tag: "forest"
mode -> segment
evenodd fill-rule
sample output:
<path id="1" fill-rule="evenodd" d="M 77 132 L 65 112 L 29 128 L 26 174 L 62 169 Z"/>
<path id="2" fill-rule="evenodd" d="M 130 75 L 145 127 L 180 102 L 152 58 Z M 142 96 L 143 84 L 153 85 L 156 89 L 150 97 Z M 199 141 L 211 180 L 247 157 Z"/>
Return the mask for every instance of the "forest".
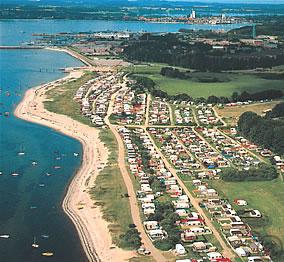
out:
<path id="1" fill-rule="evenodd" d="M 265 50 L 258 47 L 247 46 L 243 44 L 231 45 L 224 49 L 219 49 L 215 50 L 211 45 L 199 42 L 191 42 L 185 41 L 180 35 L 171 33 L 164 35 L 153 35 L 148 33 L 141 36 L 138 41 L 129 42 L 125 48 L 123 53 L 125 58 L 129 60 L 148 62 L 166 63 L 172 66 L 177 66 L 195 69 L 201 71 L 219 72 L 223 70 L 242 70 L 260 68 L 269 68 L 275 66 L 284 64 L 284 54 L 283 49 L 279 48 L 275 50 Z"/>
<path id="2" fill-rule="evenodd" d="M 253 142 L 271 150 L 276 153 L 282 155 L 284 154 L 284 122 L 280 120 L 276 120 L 262 117 L 252 112 L 244 112 L 240 117 L 238 123 L 238 129 L 241 134 L 248 139 Z"/>

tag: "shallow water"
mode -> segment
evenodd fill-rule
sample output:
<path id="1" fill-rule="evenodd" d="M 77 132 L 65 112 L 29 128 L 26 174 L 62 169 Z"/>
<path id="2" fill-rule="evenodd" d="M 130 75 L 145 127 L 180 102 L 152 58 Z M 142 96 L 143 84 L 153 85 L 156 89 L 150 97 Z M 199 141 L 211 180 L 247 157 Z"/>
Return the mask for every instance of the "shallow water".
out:
<path id="1" fill-rule="evenodd" d="M 47 260 L 41 256 L 41 252 L 52 251 L 55 255 L 48 261 L 86 261 L 85 256 L 82 250 L 79 239 L 72 224 L 62 210 L 61 203 L 68 183 L 80 165 L 82 149 L 79 142 L 45 127 L 23 121 L 14 117 L 12 113 L 16 104 L 20 101 L 25 90 L 30 87 L 62 77 L 64 73 L 58 69 L 67 66 L 78 66 L 82 64 L 64 53 L 41 50 L 0 50 L 1 83 L 0 112 L 10 112 L 10 117 L 0 116 L 0 171 L 4 174 L 0 175 L 0 234 L 10 234 L 10 239 L 0 239 L 0 262 L 42 261 Z M 31 246 L 34 235 L 40 247 L 34 251 Z M 80 152 L 80 157 L 74 157 L 73 152 Z M 26 153 L 21 156 L 17 155 L 20 150 Z M 55 165 L 61 166 L 61 169 L 53 169 Z M 37 161 L 37 165 L 33 166 L 31 161 Z M 15 177 L 10 174 L 17 173 L 20 175 Z M 48 238 L 43 238 L 42 235 L 48 235 Z M 46 172 L 53 175 L 47 177 Z"/>

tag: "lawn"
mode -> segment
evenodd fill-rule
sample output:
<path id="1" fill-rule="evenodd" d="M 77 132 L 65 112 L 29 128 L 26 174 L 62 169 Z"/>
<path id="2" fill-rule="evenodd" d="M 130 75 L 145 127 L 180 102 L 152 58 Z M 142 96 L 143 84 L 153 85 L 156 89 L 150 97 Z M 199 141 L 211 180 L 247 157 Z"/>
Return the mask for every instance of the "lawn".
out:
<path id="1" fill-rule="evenodd" d="M 258 77 L 257 74 L 235 73 L 219 73 L 197 72 L 190 73 L 191 78 L 186 80 L 171 78 L 160 75 L 161 68 L 167 66 L 166 64 L 151 64 L 137 65 L 125 68 L 124 70 L 138 75 L 142 75 L 150 78 L 158 85 L 160 89 L 166 92 L 170 95 L 184 93 L 188 94 L 194 98 L 200 97 L 204 97 L 206 98 L 211 95 L 230 97 L 234 91 L 241 92 L 243 91 L 254 92 L 270 89 L 280 89 L 284 91 L 283 80 L 271 80 Z M 219 82 L 207 82 L 203 80 L 209 78 L 217 78 Z M 187 70 L 183 68 L 178 68 L 181 70 Z"/>
<path id="2" fill-rule="evenodd" d="M 199 82 L 194 79 L 183 80 L 166 77 L 159 74 L 151 74 L 145 75 L 152 79 L 159 87 L 162 90 L 166 92 L 170 95 L 173 95 L 181 93 L 185 93 L 189 95 L 194 98 L 200 97 L 204 97 L 206 98 L 211 95 L 220 96 L 230 97 L 234 91 L 239 92 L 239 93 L 243 91 L 254 92 L 261 91 L 269 89 L 284 89 L 283 85 L 283 81 L 279 80 L 270 80 L 262 79 L 254 75 L 221 73 L 223 74 L 217 73 L 219 74 L 214 74 L 220 77 L 225 77 L 231 80 L 222 82 L 210 83 Z M 209 73 L 198 73 L 202 78 L 202 75 L 207 76 Z"/>
<path id="3" fill-rule="evenodd" d="M 111 223 L 109 227 L 111 233 L 115 244 L 126 249 L 128 247 L 124 244 L 126 243 L 122 243 L 119 237 L 121 234 L 125 233 L 128 228 L 129 224 L 133 223 L 131 217 L 129 199 L 124 195 L 128 192 L 121 174 L 117 162 L 117 143 L 114 136 L 110 130 L 105 130 L 100 133 L 100 138 L 106 145 L 110 152 L 108 159 L 108 163 L 106 167 L 101 171 L 96 179 L 96 184 L 94 188 L 93 187 L 90 193 L 98 206 L 99 204 L 102 208 L 103 214 L 104 219 Z"/>
<path id="4" fill-rule="evenodd" d="M 273 181 L 257 182 L 226 182 L 218 180 L 209 183 L 220 193 L 221 193 L 230 200 L 231 203 L 233 203 L 234 199 L 245 199 L 248 203 L 248 207 L 260 210 L 265 218 L 265 223 L 258 226 L 252 225 L 254 232 L 258 232 L 262 234 L 275 236 L 279 238 L 284 244 L 284 208 L 283 204 L 284 194 L 284 183 L 279 179 Z M 235 206 L 236 210 L 239 207 Z"/>

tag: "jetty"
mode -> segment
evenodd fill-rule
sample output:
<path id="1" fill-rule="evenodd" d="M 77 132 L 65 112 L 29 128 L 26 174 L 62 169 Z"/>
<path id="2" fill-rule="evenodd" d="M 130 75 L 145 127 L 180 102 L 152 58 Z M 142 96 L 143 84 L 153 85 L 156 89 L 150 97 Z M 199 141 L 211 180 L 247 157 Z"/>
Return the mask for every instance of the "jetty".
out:
<path id="1" fill-rule="evenodd" d="M 42 49 L 45 47 L 40 46 L 36 46 L 30 45 L 32 46 L 0 46 L 0 49 Z"/>

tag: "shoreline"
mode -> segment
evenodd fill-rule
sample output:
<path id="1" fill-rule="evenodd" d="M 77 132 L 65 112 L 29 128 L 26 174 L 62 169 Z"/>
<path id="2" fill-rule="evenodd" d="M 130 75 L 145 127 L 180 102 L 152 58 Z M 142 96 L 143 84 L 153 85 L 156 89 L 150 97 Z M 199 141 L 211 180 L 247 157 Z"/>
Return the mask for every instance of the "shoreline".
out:
<path id="1" fill-rule="evenodd" d="M 14 115 L 19 118 L 27 121 L 46 126 L 77 140 L 82 144 L 83 149 L 83 153 L 81 165 L 67 187 L 65 196 L 62 203 L 63 210 L 72 222 L 76 229 L 88 261 L 113 261 L 114 257 L 118 261 L 126 261 L 135 255 L 133 251 L 125 251 L 113 245 L 111 235 L 108 228 L 109 223 L 103 219 L 103 215 L 101 209 L 95 206 L 88 191 L 94 186 L 95 180 L 99 172 L 98 167 L 102 168 L 106 165 L 108 156 L 108 151 L 99 138 L 99 130 L 76 121 L 66 116 L 53 113 L 48 111 L 44 108 L 45 92 L 50 89 L 55 88 L 57 83 L 65 82 L 72 78 L 78 78 L 84 74 L 84 69 L 72 71 L 66 76 L 62 78 L 27 90 L 23 98 L 14 111 Z M 66 51 L 62 48 L 60 51 Z"/>

